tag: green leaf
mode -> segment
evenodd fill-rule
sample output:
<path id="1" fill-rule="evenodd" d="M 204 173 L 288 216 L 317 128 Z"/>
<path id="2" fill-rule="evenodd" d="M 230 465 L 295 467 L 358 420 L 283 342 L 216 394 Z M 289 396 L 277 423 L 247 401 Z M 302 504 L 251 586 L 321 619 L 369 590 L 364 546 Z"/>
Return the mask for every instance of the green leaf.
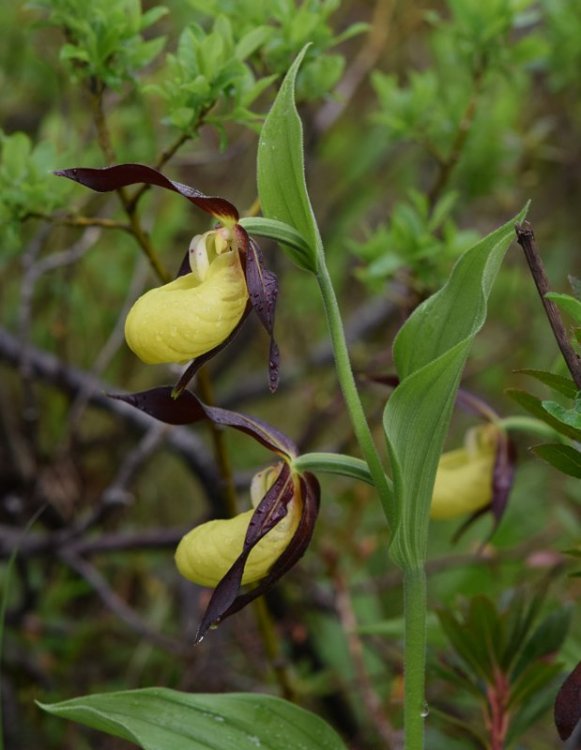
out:
<path id="1" fill-rule="evenodd" d="M 519 676 L 528 665 L 555 654 L 560 650 L 569 629 L 572 617 L 572 607 L 566 607 L 550 613 L 545 617 L 525 643 L 512 675 L 512 681 L 515 682 L 515 678 Z"/>
<path id="2" fill-rule="evenodd" d="M 542 406 L 548 414 L 563 424 L 574 429 L 581 435 L 581 406 L 576 404 L 574 408 L 568 409 L 557 403 L 552 401 L 542 401 Z"/>
<path id="3" fill-rule="evenodd" d="M 575 398 L 577 391 L 574 381 L 570 378 L 540 370 L 532 369 L 523 369 L 516 371 L 532 377 L 553 389 L 555 391 L 571 399 Z"/>
<path id="4" fill-rule="evenodd" d="M 570 295 L 560 293 L 550 292 L 545 295 L 547 299 L 551 300 L 562 310 L 572 317 L 576 324 L 581 325 L 581 302 Z"/>
<path id="5" fill-rule="evenodd" d="M 322 244 L 307 190 L 305 178 L 302 124 L 297 111 L 295 101 L 295 88 L 297 72 L 307 50 L 305 46 L 292 65 L 287 74 L 263 126 L 259 140 L 257 169 L 258 189 L 263 214 L 268 218 L 280 221 L 292 226 L 306 239 L 309 249 L 309 270 L 315 272 L 317 268 L 317 254 L 322 252 Z"/>
<path id="6" fill-rule="evenodd" d="M 490 290 L 506 251 L 514 235 L 514 223 L 525 218 L 526 206 L 521 213 L 464 253 L 453 268 L 450 278 L 443 288 L 416 309 L 399 332 L 393 347 L 395 364 L 401 381 L 387 403 L 384 414 L 384 428 L 393 469 L 396 504 L 396 516 L 390 551 L 395 562 L 406 569 L 420 566 L 425 559 L 431 499 L 435 476 L 462 371 L 475 336 L 485 321 Z"/>
<path id="7" fill-rule="evenodd" d="M 556 468 L 563 473 L 577 478 L 581 478 L 581 452 L 570 446 L 559 444 L 543 444 L 532 448 L 533 453 Z"/>
<path id="8" fill-rule="evenodd" d="M 581 441 L 581 430 L 578 430 L 558 419 L 545 408 L 545 404 L 549 402 L 542 403 L 541 400 L 526 392 L 518 389 L 507 389 L 506 393 L 531 414 L 552 427 L 560 433 L 574 440 Z"/>
<path id="9" fill-rule="evenodd" d="M 144 750 L 255 750 L 262 747 L 272 750 L 285 750 L 296 747 L 306 750 L 345 750 L 345 746 L 337 734 L 319 717 L 286 701 L 271 696 L 255 694 L 188 694 L 162 688 L 149 688 L 140 690 L 90 695 L 54 704 L 39 704 L 45 711 L 138 744 Z"/>

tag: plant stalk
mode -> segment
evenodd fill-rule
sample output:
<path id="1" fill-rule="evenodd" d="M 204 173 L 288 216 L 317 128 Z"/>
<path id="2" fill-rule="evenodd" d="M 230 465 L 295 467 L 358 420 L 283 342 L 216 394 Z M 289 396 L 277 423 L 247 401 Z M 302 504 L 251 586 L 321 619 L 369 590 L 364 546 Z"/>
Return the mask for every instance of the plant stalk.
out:
<path id="1" fill-rule="evenodd" d="M 425 701 L 426 632 L 427 585 L 424 567 L 416 569 L 404 570 L 404 612 L 405 632 L 404 655 L 404 716 L 405 750 L 424 750 L 424 726 L 428 711 Z"/>
<path id="2" fill-rule="evenodd" d="M 335 358 L 337 374 L 356 437 L 376 487 L 389 526 L 393 527 L 394 520 L 393 503 L 393 493 L 374 442 L 360 398 L 351 364 L 341 316 L 335 290 L 327 267 L 321 253 L 318 270 L 316 274 L 327 318 Z"/>

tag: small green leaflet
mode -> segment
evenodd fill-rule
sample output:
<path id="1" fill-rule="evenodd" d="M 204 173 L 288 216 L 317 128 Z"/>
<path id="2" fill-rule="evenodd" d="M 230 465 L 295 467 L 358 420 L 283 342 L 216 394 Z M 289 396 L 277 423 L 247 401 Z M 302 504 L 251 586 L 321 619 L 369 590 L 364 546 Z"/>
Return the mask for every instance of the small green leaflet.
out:
<path id="1" fill-rule="evenodd" d="M 256 750 L 288 750 L 295 747 L 304 750 L 346 750 L 345 746 L 334 730 L 319 717 L 286 701 L 272 696 L 255 694 L 189 694 L 162 688 L 149 688 L 139 690 L 90 695 L 54 704 L 39 704 L 45 711 L 135 743 L 145 750 Z"/>
<path id="2" fill-rule="evenodd" d="M 297 72 L 308 48 L 308 44 L 298 55 L 288 72 L 262 128 L 259 142 L 257 171 L 258 189 L 262 211 L 265 217 L 279 221 L 289 225 L 305 238 L 309 249 L 309 256 L 306 260 L 302 253 L 294 260 L 302 267 L 315 272 L 317 268 L 317 255 L 322 252 L 322 244 L 306 187 L 303 148 L 303 135 L 302 124 L 297 111 L 294 95 Z"/>

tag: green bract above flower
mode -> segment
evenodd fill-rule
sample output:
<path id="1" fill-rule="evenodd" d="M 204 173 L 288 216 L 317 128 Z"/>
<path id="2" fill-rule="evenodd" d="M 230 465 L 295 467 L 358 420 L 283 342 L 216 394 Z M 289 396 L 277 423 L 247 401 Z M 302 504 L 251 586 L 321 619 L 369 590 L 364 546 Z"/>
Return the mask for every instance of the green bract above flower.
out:
<path id="1" fill-rule="evenodd" d="M 261 420 L 220 408 L 207 406 L 189 391 L 183 391 L 176 397 L 171 388 L 162 387 L 139 393 L 115 397 L 168 424 L 187 424 L 204 421 L 234 428 L 251 436 L 279 457 L 277 464 L 255 475 L 251 487 L 251 497 L 254 508 L 231 519 L 214 520 L 196 527 L 181 540 L 176 552 L 176 563 L 182 575 L 198 584 L 215 588 L 196 635 L 196 642 L 200 641 L 210 627 L 238 611 L 252 600 L 269 590 L 302 556 L 311 539 L 319 507 L 320 488 L 316 479 L 310 472 L 298 473 L 292 466 L 297 454 L 296 446 L 289 438 Z M 240 586 L 255 586 L 240 593 Z"/>
<path id="2" fill-rule="evenodd" d="M 178 193 L 218 220 L 221 226 L 193 238 L 177 277 L 174 281 L 149 291 L 137 300 L 127 317 L 125 332 L 128 346 L 146 363 L 182 363 L 194 360 L 176 387 L 174 397 L 185 387 L 200 365 L 216 353 L 233 338 L 252 307 L 270 336 L 269 369 L 269 387 L 273 392 L 278 384 L 279 352 L 273 336 L 275 308 L 278 291 L 277 277 L 265 268 L 260 248 L 238 222 L 239 214 L 235 207 L 226 199 L 205 195 L 195 189 L 169 179 L 155 169 L 139 164 L 123 164 L 101 169 L 75 168 L 58 171 L 56 175 L 66 177 L 99 192 L 107 192 L 140 183 L 158 186 Z"/>

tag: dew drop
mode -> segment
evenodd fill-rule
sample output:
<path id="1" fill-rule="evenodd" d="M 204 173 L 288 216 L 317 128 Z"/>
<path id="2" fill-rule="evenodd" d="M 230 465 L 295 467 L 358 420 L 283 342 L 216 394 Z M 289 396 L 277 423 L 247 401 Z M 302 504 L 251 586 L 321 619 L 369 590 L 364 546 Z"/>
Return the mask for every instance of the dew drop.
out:
<path id="1" fill-rule="evenodd" d="M 429 709 L 429 705 L 426 703 L 424 703 L 421 712 L 421 717 L 425 719 L 429 716 L 430 711 Z"/>
<path id="2" fill-rule="evenodd" d="M 218 629 L 219 624 L 216 621 L 209 626 L 209 629 L 214 631 Z"/>

